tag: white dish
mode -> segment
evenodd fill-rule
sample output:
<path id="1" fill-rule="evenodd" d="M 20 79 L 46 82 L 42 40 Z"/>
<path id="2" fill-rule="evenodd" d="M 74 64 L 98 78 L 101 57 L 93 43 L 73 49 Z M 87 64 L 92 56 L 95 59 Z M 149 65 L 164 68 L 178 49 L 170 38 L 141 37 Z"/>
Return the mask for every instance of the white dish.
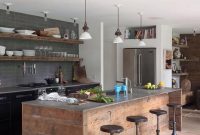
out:
<path id="1" fill-rule="evenodd" d="M 7 33 L 14 33 L 14 29 L 16 28 L 10 28 L 4 27 L 0 27 L 0 32 Z"/>
<path id="2" fill-rule="evenodd" d="M 30 30 L 16 30 L 17 33 L 25 35 L 31 35 L 36 31 Z"/>
<path id="3" fill-rule="evenodd" d="M 35 56 L 35 50 L 23 50 L 24 57 L 25 56 Z"/>
<path id="4" fill-rule="evenodd" d="M 51 35 L 55 38 L 61 38 L 61 35 Z"/>
<path id="5" fill-rule="evenodd" d="M 13 51 L 6 51 L 6 55 L 11 56 L 13 56 Z"/>
<path id="6" fill-rule="evenodd" d="M 14 51 L 14 56 L 23 56 L 23 51 Z"/>
<path id="7" fill-rule="evenodd" d="M 6 55 L 5 54 L 6 47 L 4 46 L 0 46 L 0 53 L 1 57 L 2 55 Z"/>

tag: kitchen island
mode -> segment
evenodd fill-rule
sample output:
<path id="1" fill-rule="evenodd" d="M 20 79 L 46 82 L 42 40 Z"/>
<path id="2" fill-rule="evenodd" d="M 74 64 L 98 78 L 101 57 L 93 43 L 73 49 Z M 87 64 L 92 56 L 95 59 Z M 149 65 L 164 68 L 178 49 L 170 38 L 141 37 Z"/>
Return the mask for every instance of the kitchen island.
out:
<path id="1" fill-rule="evenodd" d="M 100 126 L 108 124 L 117 124 L 123 126 L 125 130 L 121 135 L 130 135 L 134 134 L 135 126 L 134 124 L 126 121 L 126 117 L 130 115 L 142 115 L 148 117 L 148 122 L 141 124 L 140 129 L 142 135 L 148 135 L 155 134 L 156 126 L 156 119 L 155 115 L 150 114 L 149 111 L 151 109 L 155 109 L 160 108 L 168 111 L 169 113 L 160 117 L 160 125 L 161 129 L 168 128 L 169 123 L 168 121 L 172 119 L 172 110 L 167 108 L 166 104 L 171 103 L 181 103 L 181 96 L 182 92 L 181 89 L 174 89 L 166 88 L 158 90 L 146 90 L 138 88 L 135 88 L 133 94 L 129 94 L 128 96 L 120 95 L 120 97 L 116 97 L 112 95 L 115 99 L 114 103 L 107 104 L 103 103 L 89 102 L 79 105 L 69 105 L 65 103 L 61 102 L 49 101 L 42 101 L 38 100 L 26 102 L 22 103 L 22 131 L 23 135 L 103 135 L 104 133 L 100 132 Z M 181 109 L 177 109 L 176 115 L 177 125 L 177 129 L 181 130 L 182 119 L 181 118 Z M 113 92 L 107 92 L 109 94 Z"/>

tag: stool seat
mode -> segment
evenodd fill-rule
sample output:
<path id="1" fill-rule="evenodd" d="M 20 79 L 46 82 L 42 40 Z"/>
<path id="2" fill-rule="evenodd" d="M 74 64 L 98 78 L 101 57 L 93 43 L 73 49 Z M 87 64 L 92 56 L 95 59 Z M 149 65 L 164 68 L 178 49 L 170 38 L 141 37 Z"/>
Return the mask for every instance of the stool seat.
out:
<path id="1" fill-rule="evenodd" d="M 142 116 L 129 116 L 125 119 L 127 119 L 127 121 L 138 123 L 143 122 L 147 122 L 148 120 L 146 117 Z"/>
<path id="2" fill-rule="evenodd" d="M 116 125 L 104 125 L 100 127 L 100 130 L 104 132 L 106 132 L 112 134 L 116 133 L 120 133 L 124 131 L 124 128 L 122 126 Z"/>
<path id="3" fill-rule="evenodd" d="M 169 107 L 178 108 L 180 108 L 183 106 L 180 104 L 174 103 L 170 103 L 166 105 Z"/>
<path id="4" fill-rule="evenodd" d="M 153 109 L 149 111 L 150 113 L 155 114 L 158 116 L 165 114 L 167 114 L 167 111 L 158 109 Z"/>

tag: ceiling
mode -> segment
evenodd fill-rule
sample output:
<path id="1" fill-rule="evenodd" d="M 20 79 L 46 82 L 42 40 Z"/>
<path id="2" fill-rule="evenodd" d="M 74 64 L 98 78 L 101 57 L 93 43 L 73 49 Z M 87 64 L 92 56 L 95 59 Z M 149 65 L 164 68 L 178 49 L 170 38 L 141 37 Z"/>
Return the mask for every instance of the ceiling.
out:
<path id="1" fill-rule="evenodd" d="M 198 0 L 87 0 L 87 11 L 88 25 L 93 21 L 102 21 L 108 26 L 115 26 L 117 17 L 116 7 L 113 5 L 119 3 L 123 5 L 120 8 L 120 26 L 139 26 L 139 16 L 136 14 L 139 12 L 143 12 L 143 25 L 147 25 L 164 24 L 172 26 L 174 31 L 180 33 L 192 33 L 194 28 L 197 32 L 200 31 L 199 21 L 200 23 L 200 7 L 199 9 L 200 1 Z M 14 4 L 9 8 L 14 11 L 25 13 L 39 16 L 43 16 L 41 12 L 47 9 L 50 13 L 48 15 L 49 18 L 57 19 L 67 21 L 71 21 L 70 18 L 74 17 L 78 17 L 81 24 L 83 23 L 84 17 L 84 0 L 1 0 L 0 8 L 5 10 L 4 2 L 11 2 Z"/>

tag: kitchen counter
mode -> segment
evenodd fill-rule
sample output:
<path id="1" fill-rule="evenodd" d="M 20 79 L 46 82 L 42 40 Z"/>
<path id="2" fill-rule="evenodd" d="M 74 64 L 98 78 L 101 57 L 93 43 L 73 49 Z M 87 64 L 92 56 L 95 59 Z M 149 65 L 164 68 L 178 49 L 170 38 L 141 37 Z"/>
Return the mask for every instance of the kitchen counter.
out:
<path id="1" fill-rule="evenodd" d="M 59 85 L 54 85 L 42 87 L 21 87 L 17 86 L 9 87 L 4 87 L 0 88 L 0 94 L 11 93 L 19 92 L 30 91 L 41 89 L 50 88 L 62 87 L 67 88 L 81 86 L 86 86 L 95 84 L 99 84 L 100 83 L 95 83 L 83 84 L 75 82 L 71 82 L 63 85 L 61 85 L 57 84 Z"/>
<path id="2" fill-rule="evenodd" d="M 64 102 L 46 101 L 37 100 L 26 102 L 22 103 L 24 104 L 27 104 L 37 106 L 50 107 L 62 109 L 69 110 L 80 111 L 84 111 L 96 109 L 109 106 L 115 105 L 126 102 L 137 100 L 150 97 L 159 95 L 163 94 L 167 94 L 173 92 L 181 90 L 179 89 L 170 89 L 168 88 L 156 90 L 149 90 L 137 88 L 137 89 L 135 88 L 133 92 L 133 94 L 128 94 L 127 98 L 126 96 L 125 98 L 123 94 L 121 94 L 118 98 L 113 95 L 109 95 L 114 98 L 114 102 L 109 104 L 102 103 L 92 102 L 87 101 L 87 103 L 80 105 L 69 105 Z M 113 94 L 115 92 L 108 91 L 107 93 Z"/>
<path id="3" fill-rule="evenodd" d="M 150 109 L 160 108 L 168 111 L 170 115 L 166 115 L 162 116 L 160 123 L 161 128 L 165 128 L 168 127 L 168 121 L 172 119 L 172 110 L 167 107 L 167 103 L 181 103 L 181 96 L 182 92 L 181 89 L 174 89 L 166 88 L 158 90 L 146 90 L 138 88 L 135 88 L 133 94 L 129 94 L 126 98 L 122 95 L 118 98 L 113 95 L 110 95 L 115 98 L 115 102 L 108 104 L 102 103 L 90 102 L 80 105 L 69 105 L 65 103 L 52 101 L 40 101 L 38 100 L 26 102 L 23 103 L 23 135 L 27 135 L 30 131 L 34 131 L 31 135 L 42 133 L 48 135 L 52 135 L 53 133 L 61 135 L 67 135 L 68 132 L 71 135 L 100 135 L 99 127 L 105 124 L 120 124 L 125 128 L 124 135 L 132 135 L 132 131 L 134 131 L 134 126 L 130 123 L 126 121 L 126 116 L 133 115 L 144 115 L 149 119 L 148 123 L 140 127 L 144 135 L 150 135 L 149 132 L 155 132 L 156 126 L 156 118 L 151 114 L 149 112 Z M 177 122 L 177 129 L 181 131 L 181 125 L 182 121 L 181 116 L 181 109 L 177 109 L 177 114 L 176 118 Z M 107 92 L 108 94 L 113 92 Z"/>

